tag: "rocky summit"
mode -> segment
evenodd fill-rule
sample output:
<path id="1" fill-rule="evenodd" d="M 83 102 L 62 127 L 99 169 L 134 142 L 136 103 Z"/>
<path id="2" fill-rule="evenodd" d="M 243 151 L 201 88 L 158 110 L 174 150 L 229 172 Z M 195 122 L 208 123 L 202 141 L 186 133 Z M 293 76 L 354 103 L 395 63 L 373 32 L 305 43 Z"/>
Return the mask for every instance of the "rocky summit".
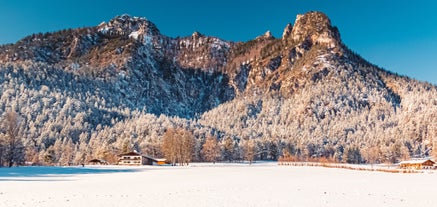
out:
<path id="1" fill-rule="evenodd" d="M 157 26 L 145 18 L 122 15 L 93 27 L 63 30 L 58 32 L 33 34 L 13 44 L 0 46 L 0 112 L 16 111 L 23 120 L 20 131 L 29 159 L 42 163 L 60 163 L 62 148 L 68 146 L 75 152 L 68 161 L 115 155 L 130 143 L 130 147 L 149 154 L 162 155 L 159 148 L 163 135 L 168 128 L 181 127 L 190 130 L 197 139 L 193 160 L 202 160 L 201 146 L 206 137 L 213 136 L 219 141 L 223 154 L 225 144 L 233 143 L 232 159 L 242 159 L 241 147 L 249 140 L 256 140 L 257 159 L 277 159 L 286 152 L 301 159 L 326 158 L 341 162 L 395 162 L 403 158 L 430 156 L 437 137 L 437 86 L 392 73 L 370 63 L 349 49 L 341 40 L 339 31 L 324 13 L 310 12 L 298 16 L 293 24 L 286 24 L 282 37 L 274 38 L 269 31 L 247 42 L 232 42 L 194 32 L 191 36 L 174 38 L 161 34 Z M 377 160 L 372 159 L 373 154 L 377 154 Z"/>

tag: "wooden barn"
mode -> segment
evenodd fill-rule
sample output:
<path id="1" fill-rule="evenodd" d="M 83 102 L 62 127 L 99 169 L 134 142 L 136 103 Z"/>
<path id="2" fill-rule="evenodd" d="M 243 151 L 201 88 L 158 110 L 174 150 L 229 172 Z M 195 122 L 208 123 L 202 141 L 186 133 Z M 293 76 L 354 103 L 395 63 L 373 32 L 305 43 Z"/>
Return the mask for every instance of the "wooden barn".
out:
<path id="1" fill-rule="evenodd" d="M 106 160 L 98 159 L 93 159 L 88 162 L 90 165 L 108 165 L 108 162 Z"/>
<path id="2" fill-rule="evenodd" d="M 154 158 L 149 156 L 143 155 L 143 159 L 147 160 L 145 161 L 146 165 L 165 165 L 166 163 L 166 159 L 160 158 Z"/>
<path id="3" fill-rule="evenodd" d="M 417 170 L 426 169 L 434 169 L 434 166 L 435 162 L 430 159 L 421 159 L 419 160 L 414 160 L 404 161 L 400 162 L 400 168 L 403 169 L 413 169 Z"/>

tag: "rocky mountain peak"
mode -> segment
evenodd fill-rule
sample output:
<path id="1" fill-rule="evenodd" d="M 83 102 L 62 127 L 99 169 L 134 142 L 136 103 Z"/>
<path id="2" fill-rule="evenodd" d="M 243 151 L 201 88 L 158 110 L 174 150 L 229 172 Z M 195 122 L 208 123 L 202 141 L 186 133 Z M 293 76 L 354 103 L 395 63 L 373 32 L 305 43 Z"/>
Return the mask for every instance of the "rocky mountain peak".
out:
<path id="1" fill-rule="evenodd" d="M 265 32 L 264 37 L 267 38 L 273 38 L 273 36 L 271 32 L 269 31 L 271 30 L 269 30 Z"/>
<path id="2" fill-rule="evenodd" d="M 128 35 L 129 37 L 137 39 L 138 37 L 146 35 L 154 36 L 155 35 L 159 35 L 160 33 L 156 25 L 145 18 L 141 17 L 135 17 L 125 14 L 123 15 L 117 16 L 109 21 L 108 23 L 101 23 L 98 27 L 98 31 L 102 34 L 111 36 L 115 36 L 119 35 L 124 36 Z"/>
<path id="3" fill-rule="evenodd" d="M 204 35 L 197 31 L 195 31 L 194 33 L 193 31 L 192 38 L 196 39 L 200 37 L 203 37 Z"/>
<path id="4" fill-rule="evenodd" d="M 293 40 L 299 42 L 310 41 L 311 44 L 320 44 L 328 46 L 328 48 L 333 48 L 338 46 L 341 41 L 339 32 L 337 28 L 332 26 L 330 20 L 324 13 L 318 12 L 309 12 L 303 15 L 297 15 L 295 23 L 292 29 L 292 36 Z"/>
<path id="5" fill-rule="evenodd" d="M 273 39 L 274 37 L 270 31 L 271 30 L 267 30 L 264 34 L 257 37 L 255 38 L 258 39 Z"/>
<path id="6" fill-rule="evenodd" d="M 288 23 L 284 29 L 282 36 L 282 39 L 285 39 L 289 37 L 292 31 L 293 27 L 291 24 L 292 23 Z"/>

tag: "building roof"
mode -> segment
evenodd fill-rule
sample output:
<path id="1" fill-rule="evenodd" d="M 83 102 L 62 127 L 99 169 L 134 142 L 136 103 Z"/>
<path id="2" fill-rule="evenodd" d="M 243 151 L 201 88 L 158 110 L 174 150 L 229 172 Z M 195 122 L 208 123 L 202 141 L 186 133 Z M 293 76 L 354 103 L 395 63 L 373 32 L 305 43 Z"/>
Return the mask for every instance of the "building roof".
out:
<path id="1" fill-rule="evenodd" d="M 165 162 L 167 160 L 164 158 L 155 158 L 156 161 L 160 161 Z"/>
<path id="2" fill-rule="evenodd" d="M 399 163 L 402 164 L 422 164 L 428 161 L 431 161 L 432 163 L 436 163 L 430 159 L 421 159 L 419 160 L 413 160 L 403 161 Z"/>
<path id="3" fill-rule="evenodd" d="M 106 160 L 98 159 L 93 159 L 88 162 L 91 162 L 102 163 L 106 163 L 107 161 Z"/>
<path id="4" fill-rule="evenodd" d="M 155 158 L 145 155 L 143 155 L 143 157 L 153 160 L 157 162 L 164 162 L 167 160 L 164 158 Z"/>
<path id="5" fill-rule="evenodd" d="M 147 155 L 143 155 L 139 153 L 133 151 L 128 153 L 118 155 L 119 157 L 126 156 L 141 156 L 152 160 L 158 162 L 164 162 L 167 160 L 164 158 L 155 158 Z"/>
<path id="6" fill-rule="evenodd" d="M 132 151 L 133 152 L 129 152 L 124 154 L 120 154 L 119 156 L 140 156 L 142 155 L 136 152 Z"/>

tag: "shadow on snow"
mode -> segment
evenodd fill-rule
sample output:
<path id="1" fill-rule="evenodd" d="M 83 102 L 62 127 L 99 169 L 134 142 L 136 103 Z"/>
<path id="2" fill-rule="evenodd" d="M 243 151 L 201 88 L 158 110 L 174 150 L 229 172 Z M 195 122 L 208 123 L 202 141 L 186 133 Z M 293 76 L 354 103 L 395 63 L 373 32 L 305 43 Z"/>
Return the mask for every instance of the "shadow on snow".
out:
<path id="1" fill-rule="evenodd" d="M 95 174 L 119 173 L 134 172 L 140 171 L 140 169 L 125 169 L 103 168 L 81 167 L 39 167 L 20 167 L 4 168 L 0 168 L 0 181 L 59 181 L 62 179 L 52 179 L 58 177 L 66 177 L 74 175 Z M 67 181 L 66 179 L 61 181 Z"/>

